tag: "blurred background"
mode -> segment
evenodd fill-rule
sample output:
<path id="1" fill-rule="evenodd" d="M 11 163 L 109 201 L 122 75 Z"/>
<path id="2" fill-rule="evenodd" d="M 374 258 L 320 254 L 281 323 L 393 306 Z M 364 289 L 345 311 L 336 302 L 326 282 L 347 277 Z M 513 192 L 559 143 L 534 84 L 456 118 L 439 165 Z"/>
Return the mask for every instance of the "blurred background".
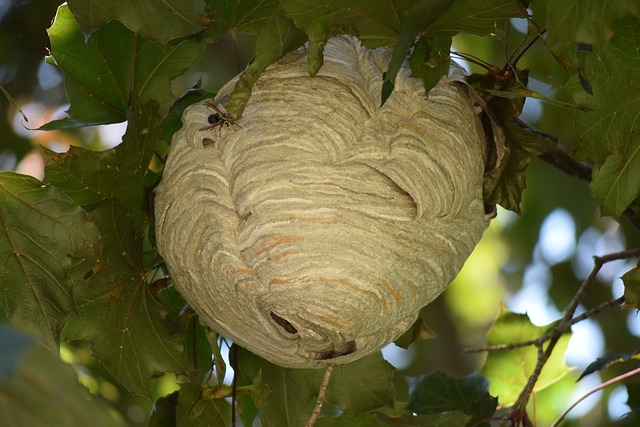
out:
<path id="1" fill-rule="evenodd" d="M 628 223 L 600 217 L 597 205 L 589 194 L 587 184 L 570 177 L 538 159 L 528 170 L 528 184 L 523 199 L 521 216 L 501 210 L 455 282 L 422 313 L 427 325 L 438 334 L 438 339 L 418 342 L 407 351 L 391 345 L 384 350 L 384 356 L 406 376 L 417 376 L 439 369 L 453 376 L 464 376 L 481 366 L 484 355 L 462 355 L 462 348 L 484 345 L 486 332 L 502 307 L 529 315 L 535 325 L 545 325 L 558 319 L 577 288 L 593 267 L 592 257 L 640 246 L 639 232 Z M 44 168 L 40 146 L 64 153 L 72 144 L 95 150 L 103 150 L 118 145 L 127 123 L 70 130 L 45 132 L 34 130 L 47 122 L 64 117 L 67 106 L 62 74 L 44 61 L 49 44 L 46 32 L 61 2 L 53 0 L 0 0 L 0 83 L 19 105 L 28 119 L 5 97 L 0 97 L 0 170 L 12 170 L 42 178 Z M 612 353 L 632 352 L 640 349 L 640 320 L 634 311 L 613 309 L 574 326 L 566 361 L 575 370 L 553 387 L 535 395 L 538 425 L 548 425 L 578 397 L 602 382 L 637 367 L 637 360 L 618 364 L 576 382 L 580 372 L 596 358 Z M 180 95 L 201 78 L 204 90 L 214 92 L 244 67 L 252 57 L 256 37 L 246 34 L 235 34 L 208 45 L 199 63 L 187 74 L 173 82 L 174 95 Z M 80 380 L 99 399 L 108 400 L 133 425 L 146 425 L 151 406 L 145 399 L 132 396 L 93 359 L 87 343 L 78 342 L 64 345 L 61 352 L 63 359 L 74 365 Z M 515 57 L 527 36 L 526 22 L 513 19 L 505 37 L 457 36 L 452 50 L 472 55 L 500 68 Z M 624 425 L 624 413 L 629 412 L 627 389 L 624 385 L 614 385 L 586 400 L 570 412 L 568 426 Z M 569 76 L 551 56 L 543 43 L 539 41 L 524 53 L 516 66 L 531 69 L 529 88 L 555 100 L 572 101 L 561 89 Z M 573 129 L 573 111 L 529 98 L 522 117 L 532 127 L 556 137 L 570 150 L 578 144 Z M 578 313 L 623 294 L 621 275 L 635 265 L 635 260 L 609 263 L 604 267 Z M 172 377 L 157 379 L 156 395 L 161 396 L 176 389 Z M 531 11 L 537 23 L 544 29 L 544 11 L 534 5 Z M 464 64 L 471 72 L 487 72 L 474 64 Z"/>

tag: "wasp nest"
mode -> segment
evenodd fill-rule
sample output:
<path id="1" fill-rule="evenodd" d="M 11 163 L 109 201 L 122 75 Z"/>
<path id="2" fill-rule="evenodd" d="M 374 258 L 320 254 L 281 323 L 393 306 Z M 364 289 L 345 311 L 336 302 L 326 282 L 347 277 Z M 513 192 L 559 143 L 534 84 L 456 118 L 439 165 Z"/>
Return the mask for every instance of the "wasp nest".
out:
<path id="1" fill-rule="evenodd" d="M 324 49 L 324 64 L 316 76 L 308 76 L 305 48 L 291 53 L 267 69 L 255 85 L 242 118 L 233 123 L 212 100 L 189 107 L 183 117 L 184 127 L 175 135 L 156 200 L 157 242 L 175 285 L 208 326 L 255 353 L 281 366 L 303 368 L 320 367 L 327 363 L 347 363 L 374 352 L 400 336 L 416 320 L 420 309 L 435 299 L 454 278 L 489 223 L 482 198 L 487 142 L 479 115 L 480 101 L 465 84 L 454 77 L 443 78 L 426 98 L 422 81 L 411 77 L 407 63 L 398 75 L 392 94 L 381 107 L 382 78 L 392 54 L 386 49 L 368 50 L 350 36 L 332 38 Z"/>

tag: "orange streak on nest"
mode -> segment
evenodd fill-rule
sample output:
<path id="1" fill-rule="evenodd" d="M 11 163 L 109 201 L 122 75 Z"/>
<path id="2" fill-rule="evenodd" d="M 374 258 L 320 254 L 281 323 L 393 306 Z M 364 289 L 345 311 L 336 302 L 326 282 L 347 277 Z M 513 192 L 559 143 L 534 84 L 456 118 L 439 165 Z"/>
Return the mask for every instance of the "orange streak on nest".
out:
<path id="1" fill-rule="evenodd" d="M 398 308 L 400 308 L 402 303 L 402 298 L 394 288 L 394 287 L 389 284 L 384 278 L 377 276 L 375 276 L 375 278 L 393 297 L 395 301 Z"/>
<path id="2" fill-rule="evenodd" d="M 288 217 L 292 219 L 303 221 L 320 221 L 324 219 L 325 218 L 315 217 L 305 217 L 294 215 L 289 214 Z"/>
<path id="3" fill-rule="evenodd" d="M 287 284 L 294 282 L 294 280 L 290 279 L 273 279 L 268 282 L 268 286 L 271 287 L 272 285 L 276 285 Z"/>
<path id="4" fill-rule="evenodd" d="M 342 329 L 347 328 L 352 331 L 353 329 L 349 323 L 344 321 L 344 319 L 337 316 L 330 316 L 326 314 L 322 315 L 316 312 L 311 312 L 304 308 L 301 309 L 308 314 L 325 322 L 336 326 Z"/>
<path id="5" fill-rule="evenodd" d="M 238 269 L 233 269 L 228 271 L 229 274 L 237 274 L 242 273 L 246 274 L 255 275 L 255 273 L 254 271 L 249 269 L 237 268 Z"/>
<path id="6" fill-rule="evenodd" d="M 416 306 L 417 300 L 417 289 L 414 283 L 410 281 L 408 281 L 407 284 L 408 285 L 411 287 L 412 293 L 412 298 L 414 306 Z"/>
<path id="7" fill-rule="evenodd" d="M 291 243 L 295 242 L 300 239 L 300 237 L 294 236 L 281 236 L 274 239 L 273 238 L 273 243 L 270 244 L 257 251 L 256 254 L 259 255 L 281 244 L 286 243 Z"/>
<path id="8" fill-rule="evenodd" d="M 338 283 L 357 291 L 362 291 L 362 288 L 344 279 L 332 278 L 327 278 L 321 277 L 318 279 L 322 282 L 333 283 Z"/>
<path id="9" fill-rule="evenodd" d="M 435 247 L 430 245 L 425 245 L 427 248 L 437 255 L 441 257 L 445 255 L 439 250 Z"/>
<path id="10" fill-rule="evenodd" d="M 293 254 L 297 254 L 299 252 L 293 251 L 285 251 L 268 257 L 268 260 L 271 261 Z"/>
<path id="11" fill-rule="evenodd" d="M 394 242 L 401 246 L 405 248 L 413 251 L 417 251 L 417 249 L 407 244 L 400 240 L 394 239 Z"/>

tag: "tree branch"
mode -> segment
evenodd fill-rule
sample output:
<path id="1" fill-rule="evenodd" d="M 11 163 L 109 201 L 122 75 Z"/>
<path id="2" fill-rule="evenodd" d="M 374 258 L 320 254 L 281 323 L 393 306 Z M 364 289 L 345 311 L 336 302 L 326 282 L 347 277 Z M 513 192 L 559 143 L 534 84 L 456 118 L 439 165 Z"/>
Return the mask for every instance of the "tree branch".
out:
<path id="1" fill-rule="evenodd" d="M 621 297 L 607 301 L 573 318 L 568 322 L 559 324 L 544 335 L 538 339 L 506 344 L 464 349 L 462 353 L 474 353 L 494 351 L 502 351 L 515 349 L 534 345 L 536 346 L 540 346 L 550 339 L 553 336 L 557 334 L 561 334 L 575 324 L 587 319 L 607 309 L 624 303 L 624 297 Z"/>
<path id="2" fill-rule="evenodd" d="M 564 325 L 571 322 L 574 316 L 575 311 L 592 284 L 596 280 L 597 276 L 603 265 L 609 262 L 622 259 L 640 256 L 640 249 L 632 249 L 630 250 L 614 253 L 600 257 L 594 255 L 594 266 L 588 277 L 583 282 L 569 304 L 559 325 Z M 562 334 L 561 332 L 555 332 L 549 339 L 546 350 L 539 357 L 535 368 L 527 384 L 519 396 L 513 409 L 514 411 L 523 412 L 526 405 L 541 372 Z M 538 349 L 543 349 L 541 344 Z"/>
<path id="3" fill-rule="evenodd" d="M 320 414 L 329 382 L 334 366 L 332 363 L 328 363 L 325 368 L 316 402 L 315 406 L 313 410 L 309 419 L 306 424 L 306 427 L 313 427 L 316 421 Z"/>
<path id="4" fill-rule="evenodd" d="M 602 256 L 594 256 L 594 266 L 590 273 L 580 286 L 567 307 L 564 315 L 558 324 L 544 335 L 537 339 L 515 343 L 498 345 L 467 349 L 464 353 L 473 353 L 487 351 L 504 351 L 534 345 L 538 348 L 538 357 L 535 368 L 513 407 L 509 419 L 519 419 L 517 415 L 525 415 L 525 408 L 544 366 L 553 352 L 555 346 L 564 332 L 568 330 L 572 325 L 591 317 L 607 309 L 624 303 L 624 296 L 607 301 L 579 315 L 574 317 L 576 309 L 591 286 L 595 281 L 600 270 L 608 262 L 640 256 L 640 249 L 632 249 Z"/>
<path id="5" fill-rule="evenodd" d="M 535 133 L 556 142 L 556 149 L 542 154 L 538 157 L 542 160 L 550 164 L 568 175 L 583 181 L 590 183 L 592 178 L 592 173 L 593 167 L 586 162 L 575 160 L 563 145 L 558 142 L 557 138 L 534 129 L 522 120 L 518 119 L 518 124 L 528 131 Z M 630 207 L 623 212 L 622 217 L 626 218 L 636 229 L 640 230 L 640 216 Z"/>

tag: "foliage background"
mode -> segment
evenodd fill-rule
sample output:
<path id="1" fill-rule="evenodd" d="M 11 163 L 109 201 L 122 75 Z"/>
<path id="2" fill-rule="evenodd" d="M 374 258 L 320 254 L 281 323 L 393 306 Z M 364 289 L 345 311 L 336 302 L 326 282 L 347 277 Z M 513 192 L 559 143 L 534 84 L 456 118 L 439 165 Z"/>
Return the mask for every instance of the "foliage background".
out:
<path id="1" fill-rule="evenodd" d="M 600 216 L 600 210 L 586 184 L 537 159 L 527 171 L 528 186 L 523 196 L 521 217 L 502 210 L 460 276 L 437 301 L 424 310 L 424 322 L 439 335 L 437 339 L 415 342 L 409 351 L 393 348 L 385 351 L 386 357 L 400 366 L 394 377 L 398 402 L 410 401 L 406 378 L 414 389 L 421 389 L 417 377 L 438 370 L 454 377 L 463 377 L 480 368 L 485 356 L 461 355 L 461 349 L 486 343 L 486 332 L 504 305 L 515 311 L 529 310 L 535 324 L 547 324 L 560 316 L 554 310 L 561 312 L 590 268 L 590 257 L 639 245 L 638 231 L 624 219 L 618 222 Z M 63 128 L 47 132 L 31 130 L 63 116 L 67 102 L 61 74 L 43 60 L 50 42 L 46 32 L 60 2 L 43 0 L 0 3 L 0 83 L 21 105 L 30 121 L 26 124 L 10 102 L 0 103 L 0 169 L 42 174 L 44 159 L 48 159 L 50 182 L 56 179 L 56 166 L 71 160 L 39 149 L 39 145 L 61 153 L 71 145 L 101 151 L 113 144 L 109 135 L 124 133 L 124 128 Z M 61 348 L 61 357 L 74 366 L 75 372 L 64 378 L 51 377 L 53 397 L 57 389 L 72 390 L 66 383 L 76 375 L 92 394 L 96 407 L 92 419 L 104 420 L 105 425 L 117 425 L 124 420 L 130 425 L 145 425 L 151 412 L 151 403 L 177 389 L 175 374 L 167 374 L 147 384 L 145 377 L 136 383 L 137 372 L 120 371 L 117 379 L 106 368 L 123 354 L 107 350 L 119 348 L 113 337 L 106 337 L 101 344 L 89 326 L 82 324 L 82 309 L 93 310 L 89 305 L 79 303 L 76 322 L 65 325 L 67 342 Z M 606 354 L 631 353 L 639 349 L 637 320 L 631 311 L 613 310 L 594 318 L 584 330 L 586 347 L 572 350 L 578 368 L 535 396 L 535 417 L 540 425 L 547 425 L 575 399 L 576 379 L 588 362 Z M 196 63 L 173 82 L 168 100 L 185 92 L 200 79 L 202 91 L 212 93 L 247 64 L 255 53 L 255 28 L 247 25 L 236 32 L 206 44 Z M 531 89 L 564 102 L 572 102 L 571 94 L 562 90 L 571 76 L 552 57 L 543 43 L 537 43 L 519 60 L 518 68 L 530 68 Z M 574 110 L 528 100 L 524 118 L 528 124 L 556 137 L 570 149 L 578 147 Z M 455 38 L 453 49 L 473 55 L 499 67 L 505 66 L 505 51 L 514 52 L 526 35 L 518 31 L 522 24 L 512 20 L 512 28 L 502 37 L 462 35 Z M 630 417 L 620 419 L 620 409 L 610 420 L 608 406 L 614 389 L 623 412 L 637 410 L 638 383 L 632 379 L 629 385 L 609 388 L 591 405 L 588 415 L 568 422 L 574 425 L 633 425 Z M 130 218 L 122 228 L 120 202 L 105 203 L 99 210 L 86 207 L 99 201 L 86 194 L 71 198 L 95 216 L 111 219 L 113 240 L 105 246 L 118 249 L 118 243 L 133 238 L 144 224 L 143 216 Z M 573 21 L 597 15 L 600 23 L 608 17 L 588 1 L 572 10 L 535 1 L 530 5 L 535 20 L 543 29 L 549 20 L 560 20 L 569 32 Z M 620 276 L 634 264 L 619 263 L 607 269 L 583 302 L 587 308 L 622 294 Z M 580 381 L 585 382 L 599 375 L 603 381 L 630 370 L 633 361 L 613 365 Z M 159 401 L 153 422 L 160 426 L 164 411 L 185 411 L 183 400 L 176 403 L 169 398 Z M 114 252 L 111 260 L 126 277 L 140 275 L 141 265 L 151 265 L 141 254 L 135 265 L 122 265 Z M 568 233 L 569 250 L 555 258 L 546 240 Z M 371 415 L 347 411 L 342 424 L 318 423 L 322 425 L 355 425 L 372 421 Z M 58 366 L 59 360 L 31 362 L 31 357 L 47 358 L 47 354 L 22 354 L 22 366 Z M 196 400 L 199 389 L 178 376 L 182 398 Z M 176 295 L 159 295 L 164 305 L 176 313 L 183 304 Z M 140 108 L 131 110 L 136 122 L 157 120 L 153 112 Z M 255 360 L 239 378 L 250 386 L 261 362 Z M 192 339 L 201 353 L 210 351 L 201 331 Z M 18 339 L 10 329 L 3 329 L 0 338 L 13 346 Z M 131 394 L 119 380 L 134 384 L 146 397 Z M 215 412 L 227 417 L 228 405 L 214 400 Z M 553 218 L 571 219 L 560 223 L 562 230 L 545 228 Z M 117 320 L 127 317 L 125 306 L 110 314 Z M 183 361 L 156 360 L 157 364 L 176 363 L 178 373 Z M 379 376 L 380 365 L 361 369 Z M 101 352 L 102 365 L 92 357 L 92 350 Z M 625 392 L 633 399 L 629 408 L 623 405 Z M 196 324 L 192 319 L 181 327 L 187 331 Z M 139 298 L 134 290 L 121 301 Z M 156 300 L 143 295 L 142 302 L 152 304 Z M 149 250 L 149 242 L 140 240 L 137 244 Z M 135 346 L 127 360 L 137 358 Z M 111 122 L 129 118 L 115 115 Z M 141 179 L 155 180 L 151 173 Z M 125 164 L 138 177 L 135 167 Z M 614 7 L 606 13 L 619 14 Z M 611 2 L 624 9 L 623 2 Z M 209 367 L 200 363 L 202 373 Z M 28 343 L 20 348 L 31 351 Z M 629 8 L 627 14 L 639 13 Z M 138 197 L 132 204 L 142 203 Z"/>

